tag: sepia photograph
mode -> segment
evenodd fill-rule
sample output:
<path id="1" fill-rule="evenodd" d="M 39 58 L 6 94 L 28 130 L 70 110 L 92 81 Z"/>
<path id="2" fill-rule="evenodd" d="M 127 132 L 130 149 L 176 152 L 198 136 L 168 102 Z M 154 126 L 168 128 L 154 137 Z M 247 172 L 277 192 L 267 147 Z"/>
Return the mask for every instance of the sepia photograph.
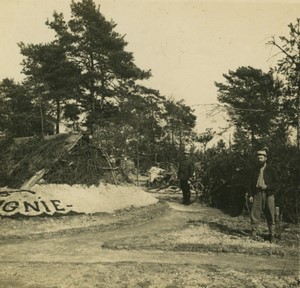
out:
<path id="1" fill-rule="evenodd" d="M 300 0 L 0 0 L 0 226 L 0 288 L 193 288 L 297 288 L 300 284 Z"/>

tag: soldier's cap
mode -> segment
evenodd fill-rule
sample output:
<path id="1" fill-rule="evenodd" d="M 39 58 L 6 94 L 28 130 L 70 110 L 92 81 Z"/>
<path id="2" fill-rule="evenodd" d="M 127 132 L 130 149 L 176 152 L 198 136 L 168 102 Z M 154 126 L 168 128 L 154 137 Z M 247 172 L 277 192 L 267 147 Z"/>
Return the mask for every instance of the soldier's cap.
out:
<path id="1" fill-rule="evenodd" d="M 263 147 L 263 148 L 258 150 L 256 153 L 257 156 L 263 156 L 267 157 L 267 156 L 269 149 L 267 147 Z"/>

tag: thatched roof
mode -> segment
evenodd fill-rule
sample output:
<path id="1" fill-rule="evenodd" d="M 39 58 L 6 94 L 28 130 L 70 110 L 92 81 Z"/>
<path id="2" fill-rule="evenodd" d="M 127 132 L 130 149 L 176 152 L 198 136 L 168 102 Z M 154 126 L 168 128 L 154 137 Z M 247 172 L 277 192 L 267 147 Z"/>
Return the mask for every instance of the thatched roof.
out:
<path id="1" fill-rule="evenodd" d="M 16 139 L 6 147 L 1 156 L 2 167 L 0 169 L 0 186 L 6 186 L 14 188 L 19 188 L 27 181 L 40 171 L 44 171 L 43 175 L 43 179 L 49 183 L 78 184 L 97 185 L 101 179 L 105 179 L 106 182 L 115 183 L 112 176 L 110 163 L 105 154 L 96 146 L 80 134 L 59 134 L 57 135 L 49 136 L 42 138 Z"/>

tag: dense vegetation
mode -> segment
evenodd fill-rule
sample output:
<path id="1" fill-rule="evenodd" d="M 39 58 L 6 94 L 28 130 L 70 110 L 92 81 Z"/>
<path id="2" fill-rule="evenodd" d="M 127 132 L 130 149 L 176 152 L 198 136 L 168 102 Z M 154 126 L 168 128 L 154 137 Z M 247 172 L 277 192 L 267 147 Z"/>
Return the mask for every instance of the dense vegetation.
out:
<path id="1" fill-rule="evenodd" d="M 0 133 L 8 141 L 14 137 L 36 136 L 41 139 L 44 135 L 60 133 L 61 123 L 71 132 L 84 132 L 92 137 L 94 144 L 117 158 L 128 156 L 134 160 L 138 169 L 145 171 L 153 164 L 161 162 L 176 164 L 183 150 L 188 146 L 192 149 L 194 160 L 202 164 L 198 175 L 205 188 L 205 200 L 216 206 L 226 202 L 222 197 L 219 187 L 233 181 L 244 183 L 246 173 L 239 172 L 237 177 L 237 168 L 246 172 L 253 164 L 253 150 L 260 145 L 267 145 L 271 152 L 270 160 L 279 170 L 282 181 L 282 185 L 277 198 L 286 219 L 290 221 L 299 221 L 299 176 L 300 78 L 300 19 L 289 25 L 290 33 L 289 37 L 272 38 L 269 44 L 277 48 L 284 56 L 278 60 L 277 66 L 266 72 L 254 67 L 240 67 L 223 75 L 224 82 L 216 83 L 220 105 L 227 108 L 231 125 L 236 129 L 230 144 L 220 142 L 207 150 L 207 145 L 214 137 L 215 132 L 209 129 L 200 134 L 193 132 L 197 120 L 192 109 L 181 100 L 168 99 L 157 91 L 142 84 L 151 76 L 151 70 L 143 70 L 135 65 L 133 53 L 127 51 L 125 37 L 115 32 L 116 25 L 112 20 L 108 22 L 92 0 L 82 0 L 71 3 L 71 18 L 65 21 L 63 13 L 54 12 L 53 19 L 46 22 L 47 26 L 55 32 L 55 39 L 49 43 L 37 44 L 19 43 L 20 51 L 24 58 L 22 63 L 24 78 L 23 83 L 17 83 L 12 79 L 3 79 L 0 83 Z M 296 144 L 290 140 L 292 133 L 296 133 Z M 1 170 L 5 169 L 5 164 L 1 163 Z M 1 160 L 5 159 L 2 149 Z M 238 193 L 244 193 L 242 187 Z"/>

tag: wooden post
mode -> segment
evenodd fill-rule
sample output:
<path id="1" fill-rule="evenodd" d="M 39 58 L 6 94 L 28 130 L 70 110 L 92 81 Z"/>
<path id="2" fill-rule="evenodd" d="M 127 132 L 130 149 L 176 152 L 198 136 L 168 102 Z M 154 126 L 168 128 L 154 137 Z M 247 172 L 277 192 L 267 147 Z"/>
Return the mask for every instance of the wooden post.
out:
<path id="1" fill-rule="evenodd" d="M 137 177 L 137 186 L 139 186 L 139 147 L 138 149 L 139 143 L 139 136 L 137 136 L 136 152 L 137 162 L 137 167 L 136 171 L 137 169 L 137 175 L 136 173 Z"/>
<path id="2" fill-rule="evenodd" d="M 102 155 L 103 154 L 105 158 L 108 163 L 112 176 L 115 186 L 116 185 L 118 184 L 116 178 L 114 169 L 113 169 L 107 153 L 102 151 Z"/>

